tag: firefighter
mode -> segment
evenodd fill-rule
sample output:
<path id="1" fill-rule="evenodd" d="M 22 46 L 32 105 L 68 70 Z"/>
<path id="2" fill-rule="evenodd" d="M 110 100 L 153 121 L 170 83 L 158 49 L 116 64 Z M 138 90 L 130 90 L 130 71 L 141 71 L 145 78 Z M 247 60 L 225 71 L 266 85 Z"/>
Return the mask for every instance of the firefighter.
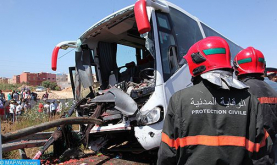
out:
<path id="1" fill-rule="evenodd" d="M 186 88 L 175 93 L 170 99 L 162 133 L 162 141 L 159 149 L 157 164 L 166 164 L 170 165 L 177 164 L 191 164 L 200 165 L 205 164 L 210 165 L 241 164 L 245 165 L 252 164 L 252 158 L 257 159 L 266 154 L 271 146 L 272 142 L 267 132 L 263 127 L 261 111 L 257 98 L 250 94 L 247 89 L 248 87 L 241 82 L 233 78 L 232 73 L 232 67 L 230 63 L 230 50 L 226 41 L 219 37 L 208 37 L 199 41 L 192 46 L 184 57 L 188 64 L 194 86 Z"/>
<path id="2" fill-rule="evenodd" d="M 276 141 L 275 137 L 277 129 L 277 92 L 266 83 L 263 76 L 265 72 L 266 65 L 264 56 L 262 52 L 252 47 L 247 47 L 249 48 L 244 49 L 237 54 L 234 59 L 234 66 L 235 72 L 238 77 L 238 79 L 250 87 L 249 89 L 250 93 L 254 94 L 258 99 L 261 105 L 264 119 L 264 126 L 267 130 L 273 141 Z M 274 164 L 274 150 L 272 153 L 265 157 L 254 162 L 254 164 Z M 274 142 L 274 146 L 276 146 L 276 142 Z"/>

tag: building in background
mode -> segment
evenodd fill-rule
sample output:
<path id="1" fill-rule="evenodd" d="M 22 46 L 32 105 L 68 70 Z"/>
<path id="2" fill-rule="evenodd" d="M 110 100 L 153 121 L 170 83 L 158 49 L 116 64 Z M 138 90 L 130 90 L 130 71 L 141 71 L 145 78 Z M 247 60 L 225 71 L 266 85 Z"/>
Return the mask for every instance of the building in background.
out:
<path id="1" fill-rule="evenodd" d="M 36 86 L 40 84 L 38 80 L 38 78 L 37 73 L 24 72 L 20 74 L 20 83 L 26 83 L 28 85 Z"/>
<path id="2" fill-rule="evenodd" d="M 56 74 L 56 80 L 57 84 L 61 89 L 65 89 L 66 88 L 71 87 L 70 81 L 68 75 L 70 74 L 66 74 L 62 73 L 64 74 Z"/>
<path id="3" fill-rule="evenodd" d="M 68 81 L 68 74 L 63 74 L 65 73 L 61 74 L 56 74 L 56 81 L 59 82 L 63 82 Z"/>
<path id="4" fill-rule="evenodd" d="M 28 85 L 37 86 L 41 85 L 43 81 L 57 82 L 56 79 L 56 74 L 48 73 L 44 72 L 36 73 L 32 73 L 24 71 L 19 75 L 15 75 L 11 78 L 0 77 L 0 83 L 4 83 L 15 84 L 25 83 Z M 64 81 L 68 81 L 68 75 L 66 74 L 62 74 L 62 76 L 61 80 Z"/>
<path id="5" fill-rule="evenodd" d="M 42 73 L 38 73 L 38 79 L 41 83 L 42 82 L 47 80 L 47 73 L 45 72 L 40 72 Z"/>
<path id="6" fill-rule="evenodd" d="M 4 83 L 7 84 L 8 82 L 8 78 L 2 77 L 0 77 L 0 83 Z"/>
<path id="7" fill-rule="evenodd" d="M 46 81 L 55 82 L 56 82 L 56 74 L 49 73 L 43 72 L 39 73 L 38 74 L 38 78 L 40 82 Z"/>
<path id="8" fill-rule="evenodd" d="M 56 82 L 56 74 L 48 73 L 46 73 L 46 77 L 48 81 L 55 82 Z M 43 72 L 42 71 L 42 73 L 43 73 Z"/>
<path id="9" fill-rule="evenodd" d="M 56 82 L 56 74 L 42 72 L 40 73 L 36 73 L 24 72 L 20 74 L 19 79 L 19 83 L 25 83 L 29 85 L 35 86 L 39 86 L 44 81 Z M 17 78 L 15 75 L 13 79 L 14 81 L 14 82 L 18 83 Z"/>
<path id="10" fill-rule="evenodd" d="M 13 78 L 8 78 L 8 84 L 15 84 L 13 82 Z"/>
<path id="11" fill-rule="evenodd" d="M 20 82 L 20 75 L 14 75 L 12 79 L 12 84 L 19 84 Z"/>

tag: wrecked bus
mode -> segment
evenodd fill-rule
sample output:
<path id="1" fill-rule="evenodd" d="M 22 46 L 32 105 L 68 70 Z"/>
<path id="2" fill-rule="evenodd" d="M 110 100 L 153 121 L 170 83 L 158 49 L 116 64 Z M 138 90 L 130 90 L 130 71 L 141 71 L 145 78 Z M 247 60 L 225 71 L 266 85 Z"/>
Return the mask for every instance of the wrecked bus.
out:
<path id="1" fill-rule="evenodd" d="M 191 85 L 191 78 L 187 64 L 183 57 L 194 43 L 208 36 L 219 36 L 225 38 L 229 44 L 231 51 L 232 57 L 238 53 L 242 48 L 229 40 L 181 8 L 167 1 L 161 0 L 139 0 L 133 5 L 125 8 L 110 15 L 93 25 L 86 31 L 75 41 L 65 41 L 60 43 L 54 48 L 52 56 L 52 69 L 57 70 L 57 60 L 59 49 L 75 48 L 75 59 L 76 65 L 70 68 L 71 81 L 75 100 L 77 105 L 74 111 L 81 117 L 93 117 L 103 121 L 102 125 L 91 125 L 91 127 L 85 124 L 80 125 L 80 134 L 87 136 L 87 143 L 90 149 L 97 151 L 104 148 L 111 151 L 125 151 L 140 152 L 158 148 L 161 141 L 161 134 L 169 100 L 175 92 Z M 125 56 L 118 50 L 123 49 Z M 122 64 L 125 59 L 126 63 Z"/>

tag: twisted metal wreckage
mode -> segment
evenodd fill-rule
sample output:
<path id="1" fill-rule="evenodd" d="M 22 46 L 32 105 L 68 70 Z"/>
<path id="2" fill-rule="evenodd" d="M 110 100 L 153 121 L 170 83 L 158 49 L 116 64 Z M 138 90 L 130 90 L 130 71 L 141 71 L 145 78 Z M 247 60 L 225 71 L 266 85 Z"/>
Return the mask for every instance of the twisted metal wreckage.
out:
<path id="1" fill-rule="evenodd" d="M 52 69 L 56 70 L 59 49 L 75 48 L 75 67 L 69 68 L 71 82 L 75 103 L 61 119 L 2 135 L 3 143 L 3 152 L 30 147 L 43 146 L 33 159 L 38 159 L 49 146 L 53 145 L 55 156 L 60 158 L 69 155 L 84 156 L 78 147 L 82 144 L 92 150 L 105 152 L 124 151 L 136 153 L 155 150 L 159 147 L 164 119 L 169 100 L 173 93 L 191 85 L 191 77 L 186 62 L 182 59 L 191 45 L 209 35 L 221 35 L 179 7 L 165 0 L 138 0 L 135 4 L 125 8 L 106 17 L 91 27 L 81 35 L 77 41 L 65 41 L 60 43 L 54 48 L 52 56 Z M 236 54 L 242 48 L 227 39 L 232 54 Z M 44 133 L 40 131 L 58 126 L 54 133 Z M 79 131 L 73 131 L 70 124 L 79 124 Z M 93 88 L 96 83 L 101 84 L 98 89 Z M 119 51 L 124 45 L 125 53 Z M 76 112 L 76 118 L 70 117 Z M 123 60 L 126 64 L 120 64 Z"/>
<path id="2" fill-rule="evenodd" d="M 137 26 L 134 16 L 134 7 L 133 5 L 109 16 L 96 24 L 89 29 L 76 41 L 63 42 L 57 45 L 53 51 L 52 60 L 52 69 L 56 71 L 57 59 L 59 49 L 75 48 L 76 66 L 70 68 L 73 92 L 76 103 L 58 120 L 45 123 L 2 135 L 3 148 L 3 152 L 19 149 L 22 156 L 24 152 L 24 148 L 43 146 L 33 159 L 39 159 L 42 154 L 52 145 L 54 146 L 54 155 L 61 158 L 68 154 L 71 156 L 82 157 L 83 153 L 79 148 L 81 144 L 95 151 L 103 150 L 110 151 L 126 151 L 141 152 L 145 150 L 138 142 L 134 132 L 134 126 L 142 126 L 152 122 L 151 121 L 157 122 L 162 120 L 156 111 L 162 112 L 161 108 L 157 107 L 150 111 L 140 112 L 139 109 L 144 105 L 155 90 L 153 41 L 145 34 L 141 37 L 137 30 Z M 137 52 L 141 52 L 140 62 L 150 59 L 152 60 L 150 67 L 143 66 L 139 69 L 134 69 L 135 63 L 132 61 L 119 68 L 116 63 L 116 56 L 117 44 L 120 44 L 134 47 Z M 96 73 L 102 85 L 97 93 L 92 87 L 94 82 L 91 67 L 97 65 Z M 115 41 L 115 38 L 108 40 L 103 38 L 107 37 L 108 33 L 113 33 L 118 39 L 120 35 L 123 39 Z M 79 131 L 72 131 L 71 124 L 80 124 Z M 146 12 L 146 1 L 138 1 L 137 6 L 143 6 Z M 154 112 L 158 118 L 149 120 L 147 115 Z M 58 128 L 52 133 L 46 132 L 40 132 L 54 127 Z M 124 73 L 118 71 L 123 68 L 127 68 Z M 78 117 L 70 117 L 75 111 Z M 111 82 L 110 78 L 115 77 L 115 82 Z M 149 20 L 147 14 L 145 19 Z M 153 131 L 150 136 L 154 136 Z M 153 57 L 147 57 L 146 54 Z M 97 54 L 95 53 L 97 48 Z M 111 73 L 114 73 L 111 77 Z"/>

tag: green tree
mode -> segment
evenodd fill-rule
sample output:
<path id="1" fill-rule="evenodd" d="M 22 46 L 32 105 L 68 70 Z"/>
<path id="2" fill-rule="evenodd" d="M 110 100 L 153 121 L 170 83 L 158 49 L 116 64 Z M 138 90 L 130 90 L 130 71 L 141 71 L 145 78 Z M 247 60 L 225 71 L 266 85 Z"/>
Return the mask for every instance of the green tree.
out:
<path id="1" fill-rule="evenodd" d="M 44 81 L 42 82 L 42 86 L 44 86 L 46 88 L 50 88 L 50 83 L 52 82 L 48 81 Z"/>
<path id="2" fill-rule="evenodd" d="M 56 85 L 55 90 L 60 91 L 61 89 L 58 85 L 57 87 Z"/>
<path id="3" fill-rule="evenodd" d="M 46 88 L 50 88 L 48 89 L 55 90 L 59 88 L 59 87 L 56 82 L 51 82 L 47 80 L 48 81 L 43 81 L 42 83 L 42 87 L 43 86 Z"/>
<path id="4" fill-rule="evenodd" d="M 51 82 L 49 87 L 50 87 L 51 90 L 54 90 L 57 85 L 56 83 Z"/>

